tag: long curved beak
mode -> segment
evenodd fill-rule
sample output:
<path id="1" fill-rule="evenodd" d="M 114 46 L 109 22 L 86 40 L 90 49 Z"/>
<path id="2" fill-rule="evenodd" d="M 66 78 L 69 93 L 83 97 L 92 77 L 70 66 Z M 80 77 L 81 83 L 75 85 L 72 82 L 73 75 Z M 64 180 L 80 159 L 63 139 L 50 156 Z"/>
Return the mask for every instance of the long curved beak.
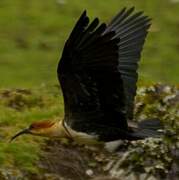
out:
<path id="1" fill-rule="evenodd" d="M 31 134 L 30 130 L 28 128 L 26 129 L 25 129 L 14 135 L 10 140 L 11 143 L 15 138 L 16 138 L 21 135 L 26 134 Z"/>

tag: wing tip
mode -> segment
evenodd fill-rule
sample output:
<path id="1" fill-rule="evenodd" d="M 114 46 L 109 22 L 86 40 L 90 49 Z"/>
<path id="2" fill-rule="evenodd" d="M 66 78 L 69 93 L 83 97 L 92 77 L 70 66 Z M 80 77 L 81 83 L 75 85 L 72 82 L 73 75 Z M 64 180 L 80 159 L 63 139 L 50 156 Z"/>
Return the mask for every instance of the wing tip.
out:
<path id="1" fill-rule="evenodd" d="M 85 16 L 87 15 L 87 11 L 88 10 L 84 9 L 82 15 Z"/>

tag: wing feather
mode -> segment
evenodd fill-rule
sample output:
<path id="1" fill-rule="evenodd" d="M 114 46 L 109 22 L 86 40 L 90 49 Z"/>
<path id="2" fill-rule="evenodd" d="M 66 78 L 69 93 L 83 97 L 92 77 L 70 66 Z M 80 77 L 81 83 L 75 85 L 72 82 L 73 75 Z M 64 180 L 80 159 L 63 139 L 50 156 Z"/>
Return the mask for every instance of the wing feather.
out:
<path id="1" fill-rule="evenodd" d="M 60 62 L 57 70 L 58 76 L 61 86 L 63 92 L 65 108 L 65 120 L 70 127 L 76 130 L 88 133 L 98 134 L 102 139 L 106 138 L 111 139 L 112 137 L 125 136 L 129 135 L 127 120 L 128 119 L 133 117 L 133 112 L 134 98 L 136 94 L 136 84 L 138 77 L 137 68 L 138 70 L 138 62 L 140 58 L 147 31 L 150 26 L 150 19 L 141 12 L 134 13 L 134 7 L 130 8 L 131 9 L 124 8 L 118 13 L 108 25 L 104 23 L 100 23 L 98 18 L 96 18 L 90 23 L 85 10 L 81 15 L 65 44 Z M 112 132 L 110 127 L 112 127 L 116 130 Z M 105 135 L 103 134 L 105 126 Z"/>
<path id="2" fill-rule="evenodd" d="M 137 74 L 138 67 L 138 63 L 140 59 L 141 55 L 141 53 L 148 31 L 150 24 L 151 19 L 146 16 L 143 15 L 143 12 L 140 12 L 134 13 L 134 8 L 130 8 L 128 11 L 125 7 L 109 24 L 106 30 L 106 32 L 113 31 L 116 33 L 115 38 L 120 38 L 120 42 L 118 43 L 119 49 L 119 55 L 118 59 L 119 63 L 118 65 L 118 69 L 121 74 L 121 77 L 123 81 L 125 94 L 126 98 L 127 114 L 129 119 L 133 119 L 133 112 L 134 100 L 136 93 L 137 86 L 136 85 L 138 77 L 138 72 Z"/>
<path id="3" fill-rule="evenodd" d="M 61 59 L 58 66 L 58 75 L 64 96 L 65 112 L 65 120 L 73 129 L 81 131 L 92 131 L 85 128 L 84 124 L 95 124 L 96 128 L 102 125 L 108 127 L 112 126 L 127 130 L 127 122 L 125 116 L 125 99 L 123 86 L 118 68 L 118 44 L 121 38 L 115 38 L 115 32 L 111 31 L 107 33 L 104 33 L 107 27 L 105 23 L 99 24 L 98 18 L 96 18 L 89 24 L 89 19 L 84 12 L 79 19 L 65 44 Z"/>

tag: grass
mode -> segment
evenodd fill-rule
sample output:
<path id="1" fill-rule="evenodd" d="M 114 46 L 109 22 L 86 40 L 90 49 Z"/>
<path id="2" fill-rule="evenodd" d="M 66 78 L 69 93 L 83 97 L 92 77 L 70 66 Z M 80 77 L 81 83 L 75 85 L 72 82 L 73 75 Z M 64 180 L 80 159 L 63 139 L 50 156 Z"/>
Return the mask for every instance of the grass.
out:
<path id="1" fill-rule="evenodd" d="M 32 91 L 28 90 L 24 90 L 20 93 L 18 88 L 18 90 L 0 90 L 0 97 L 1 100 L 0 105 L 0 115 L 1 113 L 0 120 L 0 168 L 5 167 L 10 167 L 12 166 L 17 167 L 23 170 L 27 170 L 31 172 L 37 171 L 36 166 L 33 165 L 39 158 L 40 149 L 40 145 L 43 143 L 43 139 L 36 137 L 26 136 L 22 137 L 11 143 L 9 143 L 11 137 L 16 133 L 22 129 L 27 127 L 33 122 L 39 120 L 52 119 L 56 118 L 61 119 L 63 116 L 63 101 L 59 93 L 59 89 L 51 87 L 49 92 L 46 88 L 42 88 L 34 89 Z"/>
<path id="2" fill-rule="evenodd" d="M 0 89 L 15 88 L 29 88 L 35 90 L 32 95 L 21 97 L 22 109 L 18 110 L 8 106 L 9 103 L 20 99 L 13 99 L 17 94 L 11 94 L 11 99 L 5 97 L 5 99 L 1 98 L 0 107 L 0 167 L 12 164 L 21 168 L 30 169 L 34 169 L 33 163 L 38 159 L 39 150 L 38 142 L 43 143 L 39 138 L 23 137 L 12 144 L 7 143 L 10 136 L 20 129 L 26 127 L 30 123 L 39 119 L 46 119 L 58 116 L 63 117 L 63 110 L 62 97 L 58 95 L 58 91 L 54 90 L 53 86 L 58 83 L 56 76 L 56 68 L 64 43 L 76 20 L 84 9 L 87 9 L 89 16 L 93 18 L 97 15 L 102 20 L 108 22 L 111 18 L 116 13 L 124 6 L 136 6 L 136 10 L 144 10 L 145 14 L 153 18 L 151 31 L 148 36 L 142 56 L 140 71 L 140 81 L 147 84 L 153 82 L 161 81 L 167 83 L 174 84 L 178 83 L 179 69 L 178 53 L 179 45 L 178 30 L 179 32 L 179 20 L 178 22 L 179 3 L 174 3 L 170 0 L 165 0 L 161 1 L 157 0 L 143 1 L 139 0 L 131 1 L 127 0 L 123 1 L 115 0 L 106 1 L 102 0 L 50 0 L 52 1 L 36 0 L 27 1 L 21 0 L 0 0 L 0 7 L 0 70 L 1 74 L 0 79 Z M 39 100 L 43 105 L 39 106 Z"/>
<path id="3" fill-rule="evenodd" d="M 169 0 L 159 1 L 152 0 L 149 2 L 137 0 L 135 2 L 129 1 L 125 1 L 111 0 L 110 3 L 108 1 L 80 0 L 53 0 L 46 2 L 42 0 L 33 0 L 26 2 L 22 0 L 16 0 L 12 1 L 8 0 L 2 0 L 0 3 L 0 16 L 2 17 L 0 20 L 0 51 L 1 55 L 0 60 L 0 69 L 1 75 L 0 80 L 1 82 L 0 87 L 35 87 L 45 83 L 50 85 L 57 84 L 56 72 L 56 68 L 65 40 L 70 32 L 76 20 L 84 9 L 87 9 L 90 17 L 99 16 L 101 20 L 108 22 L 123 6 L 136 6 L 137 10 L 144 10 L 146 14 L 153 18 L 153 25 L 147 39 L 143 53 L 140 69 L 141 80 L 148 81 L 161 81 L 169 83 L 178 83 L 178 71 L 179 67 L 178 56 L 179 41 L 177 35 L 179 28 L 178 16 L 179 4 L 177 3 L 172 3 Z"/>

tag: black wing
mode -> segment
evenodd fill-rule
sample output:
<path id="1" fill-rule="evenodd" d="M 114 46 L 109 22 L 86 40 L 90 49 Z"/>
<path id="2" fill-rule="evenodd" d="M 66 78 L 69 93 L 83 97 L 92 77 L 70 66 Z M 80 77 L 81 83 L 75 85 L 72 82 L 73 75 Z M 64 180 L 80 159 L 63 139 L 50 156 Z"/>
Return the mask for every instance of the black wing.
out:
<path id="1" fill-rule="evenodd" d="M 96 17 L 89 25 L 89 19 L 86 15 L 86 11 L 85 10 L 76 24 L 68 40 L 66 41 L 61 59 L 58 66 L 58 76 L 62 89 L 64 98 L 65 110 L 65 120 L 69 126 L 76 130 L 99 134 L 97 129 L 101 127 L 105 128 L 114 127 L 126 130 L 127 128 L 127 122 L 125 116 L 125 100 L 122 79 L 119 71 L 118 70 L 118 49 L 119 37 L 115 37 L 115 32 L 113 31 L 105 32 L 107 27 L 104 23 L 99 25 L 99 21 Z"/>
<path id="2" fill-rule="evenodd" d="M 101 129 L 108 131 L 114 127 L 124 133 L 127 129 L 128 131 L 127 118 L 132 118 L 134 99 L 136 93 L 137 71 L 140 55 L 148 29 L 150 25 L 150 19 L 147 17 L 142 15 L 142 12 L 137 13 L 133 13 L 134 8 L 128 9 L 124 8 L 111 22 L 107 27 L 104 23 L 99 26 L 99 21 L 96 17 L 89 25 L 89 19 L 84 12 L 76 24 L 68 40 L 66 41 L 61 60 L 60 60 L 58 68 L 58 75 L 64 96 L 65 112 L 65 120 L 74 130 L 89 132 L 98 134 Z"/>
<path id="3" fill-rule="evenodd" d="M 122 78 L 124 86 L 126 99 L 127 111 L 128 118 L 132 119 L 133 117 L 133 112 L 134 100 L 136 93 L 136 84 L 138 77 L 137 71 L 138 67 L 138 63 L 140 59 L 141 53 L 146 36 L 148 32 L 148 28 L 150 27 L 150 23 L 151 19 L 146 16 L 145 15 L 144 17 L 143 12 L 132 13 L 134 12 L 134 7 L 130 9 L 128 9 L 124 8 L 114 18 L 108 26 L 105 32 L 115 31 L 116 35 L 115 34 L 115 38 L 120 38 L 120 42 L 118 43 L 119 49 L 119 63 L 118 68 Z"/>

